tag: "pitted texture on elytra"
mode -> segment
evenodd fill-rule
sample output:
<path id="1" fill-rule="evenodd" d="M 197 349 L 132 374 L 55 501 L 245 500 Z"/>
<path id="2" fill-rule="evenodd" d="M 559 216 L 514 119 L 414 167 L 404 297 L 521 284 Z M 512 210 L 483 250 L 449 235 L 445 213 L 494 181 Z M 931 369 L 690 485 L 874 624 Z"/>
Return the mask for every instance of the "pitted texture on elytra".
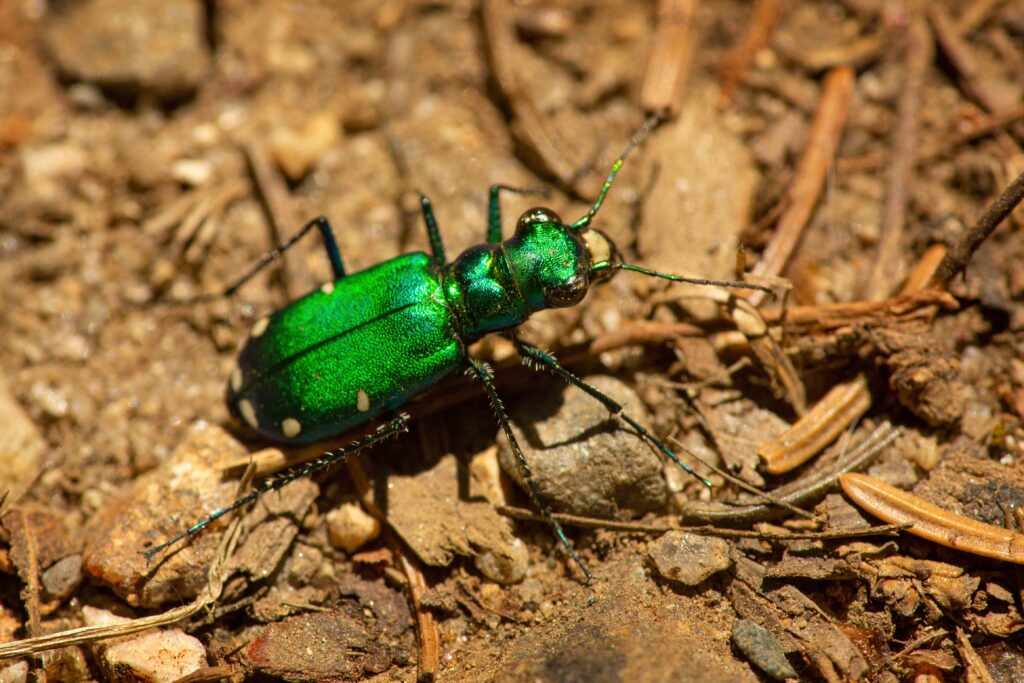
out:
<path id="1" fill-rule="evenodd" d="M 257 430 L 273 438 L 304 442 L 318 441 L 357 425 L 382 412 L 398 407 L 454 370 L 464 357 L 430 256 L 418 252 L 399 257 L 337 281 L 330 296 L 318 289 L 271 315 L 265 332 L 250 339 L 238 356 L 244 379 L 240 391 L 229 391 L 229 403 L 235 411 L 247 400 L 253 406 Z M 295 424 L 301 425 L 301 430 L 293 434 Z"/>

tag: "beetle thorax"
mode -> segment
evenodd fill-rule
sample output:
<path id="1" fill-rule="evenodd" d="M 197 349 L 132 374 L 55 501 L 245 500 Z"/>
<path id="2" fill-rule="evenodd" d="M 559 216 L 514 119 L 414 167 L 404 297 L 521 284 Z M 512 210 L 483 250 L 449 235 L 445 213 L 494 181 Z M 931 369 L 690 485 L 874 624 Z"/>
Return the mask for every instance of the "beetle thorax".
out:
<path id="1" fill-rule="evenodd" d="M 498 244 L 484 245 L 469 249 L 443 270 L 444 291 L 461 327 L 460 334 L 469 338 L 520 325 L 533 313 L 548 308 L 571 306 L 577 304 L 587 292 L 590 259 L 582 239 L 570 230 L 549 210 L 533 209 L 521 218 L 514 236 Z"/>

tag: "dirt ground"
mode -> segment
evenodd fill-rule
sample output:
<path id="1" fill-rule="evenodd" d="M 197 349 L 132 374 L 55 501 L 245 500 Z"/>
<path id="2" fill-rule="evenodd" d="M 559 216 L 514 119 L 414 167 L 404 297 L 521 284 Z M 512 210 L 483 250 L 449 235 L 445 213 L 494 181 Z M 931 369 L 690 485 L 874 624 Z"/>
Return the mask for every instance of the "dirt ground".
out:
<path id="1" fill-rule="evenodd" d="M 1024 518 L 1024 211 L 1014 211 L 989 235 L 979 217 L 1024 169 L 1024 4 L 1018 1 L 541 1 L 0 0 L 0 486 L 4 491 L 0 564 L 0 680 L 456 680 L 461 681 L 1024 680 L 1024 537 L 1016 532 Z M 631 153 L 595 221 L 631 263 L 674 274 L 762 283 L 775 293 L 681 285 L 622 271 L 576 306 L 539 313 L 518 330 L 622 405 L 714 485 L 707 489 L 577 389 L 523 366 L 507 338 L 481 339 L 469 352 L 491 365 L 542 496 L 558 514 L 581 562 L 573 562 L 522 489 L 522 473 L 480 385 L 459 374 L 408 404 L 410 432 L 275 492 L 148 561 L 142 553 L 244 493 L 243 471 L 255 482 L 362 436 L 358 431 L 309 448 L 278 447 L 232 421 L 224 397 L 238 346 L 262 317 L 333 278 L 314 233 L 228 298 L 215 296 L 313 216 L 329 217 L 350 274 L 409 251 L 429 250 L 419 193 L 432 199 L 449 258 L 486 239 L 489 185 L 533 189 L 501 195 L 505 237 L 525 210 L 541 203 L 571 222 L 588 210 L 616 156 L 653 111 L 665 118 Z"/>

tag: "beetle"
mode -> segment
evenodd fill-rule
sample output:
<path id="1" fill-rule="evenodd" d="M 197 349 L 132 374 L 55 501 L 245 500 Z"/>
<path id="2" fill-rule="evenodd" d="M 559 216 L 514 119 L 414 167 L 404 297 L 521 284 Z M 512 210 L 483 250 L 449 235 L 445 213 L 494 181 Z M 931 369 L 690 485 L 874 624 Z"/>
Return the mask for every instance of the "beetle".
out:
<path id="1" fill-rule="evenodd" d="M 300 477 L 307 476 L 408 428 L 406 415 L 394 413 L 409 400 L 461 368 L 480 380 L 524 476 L 527 492 L 588 580 L 591 576 L 537 490 L 495 386 L 492 368 L 468 354 L 470 344 L 491 332 L 506 333 L 528 366 L 549 370 L 596 399 L 663 454 L 707 486 L 711 486 L 653 434 L 626 413 L 619 404 L 563 367 L 551 354 L 516 336 L 514 329 L 540 310 L 578 305 L 592 285 L 605 281 L 624 269 L 674 281 L 768 290 L 752 283 L 697 279 L 657 272 L 625 262 L 611 238 L 591 225 L 627 155 L 661 120 L 652 116 L 634 135 L 612 167 L 589 211 L 569 225 L 552 210 L 536 206 L 519 217 L 513 237 L 502 240 L 500 192 L 525 192 L 501 184 L 490 187 L 487 240 L 448 262 L 430 199 L 421 195 L 421 209 L 432 251 L 406 254 L 348 275 L 328 220 L 319 216 L 255 264 L 222 293 L 228 297 L 313 229 L 320 233 L 333 274 L 333 280 L 254 323 L 227 384 L 227 402 L 232 415 L 272 441 L 294 444 L 318 442 L 383 416 L 389 416 L 375 432 L 300 467 L 270 478 L 255 490 L 143 554 L 149 558 L 228 513 Z"/>

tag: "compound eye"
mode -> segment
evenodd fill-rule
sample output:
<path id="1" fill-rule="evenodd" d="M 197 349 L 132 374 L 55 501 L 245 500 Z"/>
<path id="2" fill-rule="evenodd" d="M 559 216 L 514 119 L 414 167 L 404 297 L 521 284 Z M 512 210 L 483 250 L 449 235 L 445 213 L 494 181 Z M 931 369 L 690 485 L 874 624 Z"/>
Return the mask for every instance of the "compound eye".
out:
<path id="1" fill-rule="evenodd" d="M 553 210 L 543 207 L 535 207 L 526 211 L 519 219 L 517 225 L 517 231 L 536 224 L 545 223 L 563 224 L 560 218 Z"/>
<path id="2" fill-rule="evenodd" d="M 587 282 L 585 278 L 577 275 L 572 277 L 569 281 L 564 284 L 557 287 L 550 288 L 545 291 L 545 299 L 548 306 L 553 307 L 569 307 L 578 304 L 583 298 L 587 291 Z"/>

